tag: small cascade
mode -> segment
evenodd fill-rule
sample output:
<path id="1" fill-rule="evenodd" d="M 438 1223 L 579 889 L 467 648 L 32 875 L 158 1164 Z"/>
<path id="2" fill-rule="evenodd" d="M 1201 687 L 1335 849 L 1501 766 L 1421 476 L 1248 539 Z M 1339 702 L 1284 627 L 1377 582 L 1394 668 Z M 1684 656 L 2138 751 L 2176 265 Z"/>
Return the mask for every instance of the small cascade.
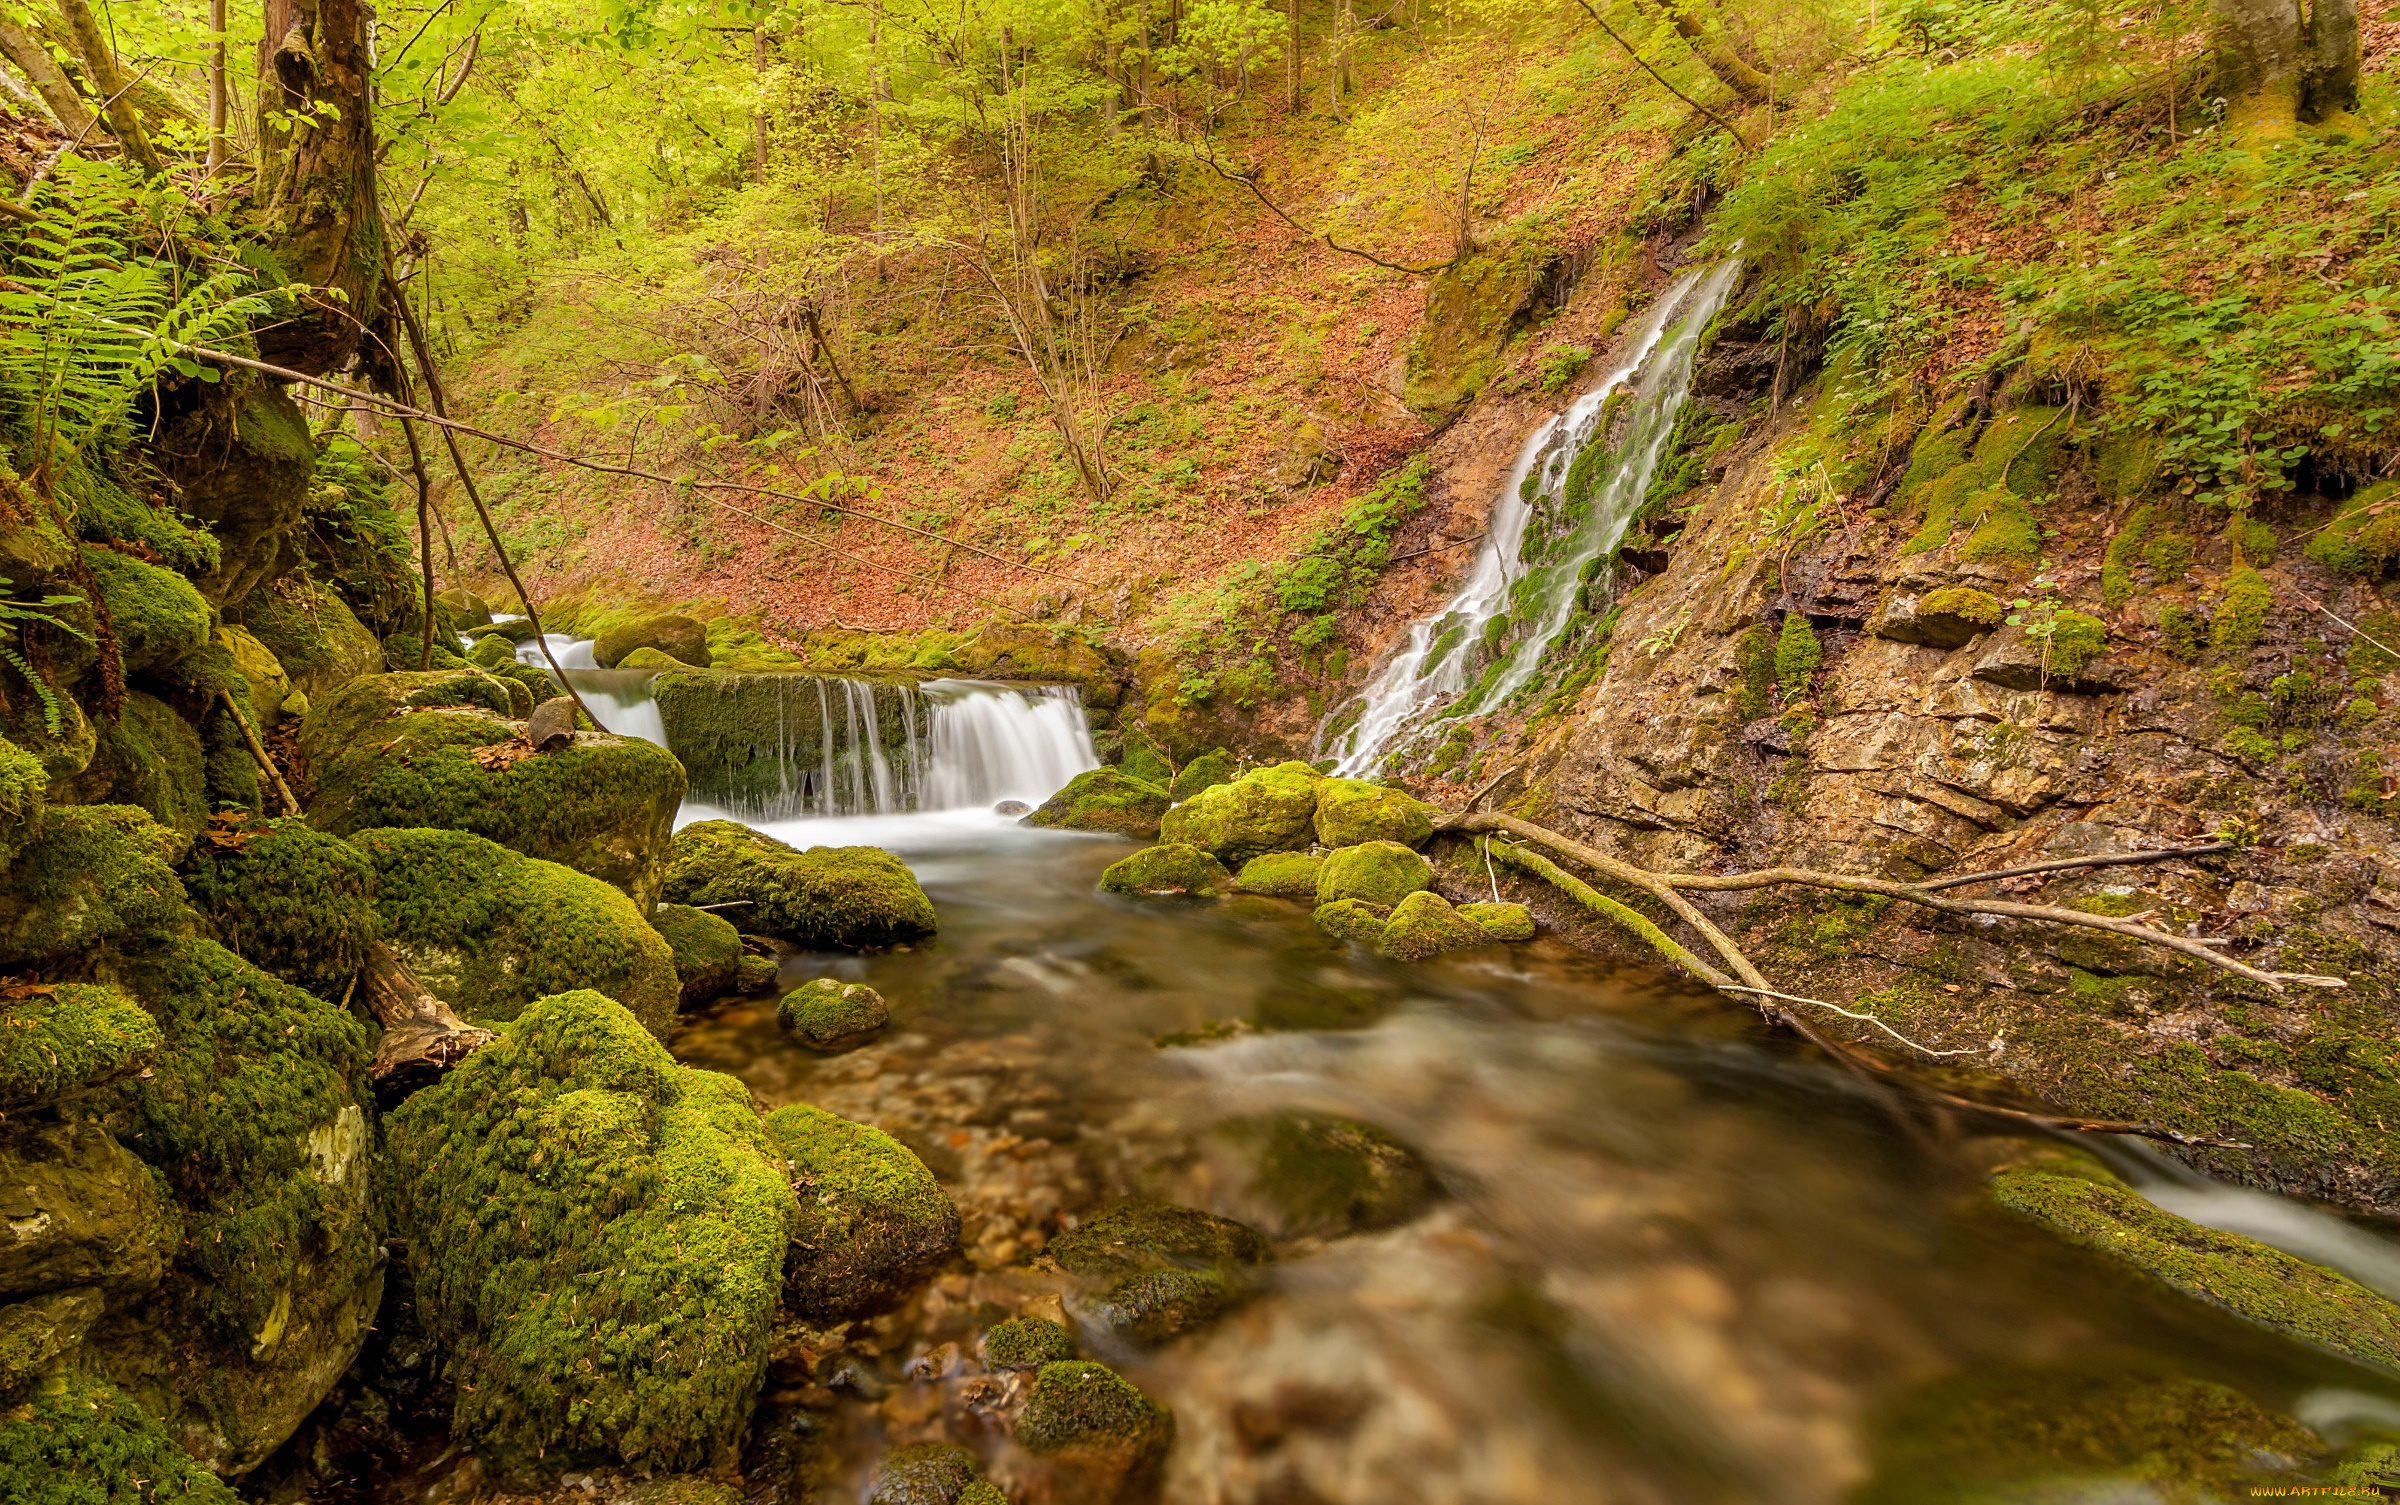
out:
<path id="1" fill-rule="evenodd" d="M 553 633 L 544 635 L 543 642 L 526 641 L 517 645 L 516 658 L 521 663 L 546 670 L 550 667 L 542 649 L 545 642 L 566 678 L 593 716 L 611 733 L 641 739 L 663 747 L 669 745 L 665 725 L 652 691 L 651 671 L 602 669 L 594 661 L 591 640 Z"/>
<path id="2" fill-rule="evenodd" d="M 1620 543 L 1662 459 L 1689 386 L 1699 339 L 1734 287 L 1740 265 L 1731 259 L 1684 274 L 1660 294 L 1626 340 L 1623 361 L 1565 411 L 1534 430 L 1507 476 L 1466 582 L 1441 609 L 1413 623 L 1399 649 L 1362 692 L 1355 720 L 1332 744 L 1342 775 L 1370 774 L 1436 718 L 1487 711 L 1531 683 L 1572 618 L 1588 567 L 1609 557 Z M 1513 633 L 1515 642 L 1502 655 L 1493 648 Z"/>

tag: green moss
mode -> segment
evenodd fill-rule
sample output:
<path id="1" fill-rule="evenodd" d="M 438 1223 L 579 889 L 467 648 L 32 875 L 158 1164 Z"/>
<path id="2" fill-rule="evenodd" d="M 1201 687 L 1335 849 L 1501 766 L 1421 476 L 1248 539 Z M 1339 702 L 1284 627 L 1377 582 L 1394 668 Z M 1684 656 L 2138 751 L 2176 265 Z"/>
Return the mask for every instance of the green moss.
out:
<path id="1" fill-rule="evenodd" d="M 1239 892 L 1279 897 L 1310 898 L 1317 890 L 1323 859 L 1310 853 L 1266 853 L 1245 863 L 1233 882 Z"/>
<path id="2" fill-rule="evenodd" d="M 1021 822 L 1034 827 L 1111 833 L 1139 840 L 1155 840 L 1171 801 L 1167 789 L 1131 777 L 1116 769 L 1103 767 L 1081 773 Z"/>
<path id="3" fill-rule="evenodd" d="M 1476 902 L 1456 906 L 1457 914 L 1479 926 L 1491 938 L 1502 941 L 1517 942 L 1532 940 L 1538 928 L 1531 912 L 1525 905 L 1508 902 Z"/>
<path id="4" fill-rule="evenodd" d="M 1165 842 L 1200 847 L 1235 865 L 1268 851 L 1305 849 L 1312 841 L 1318 794 L 1325 777 L 1305 763 L 1291 761 L 1251 772 L 1230 783 L 1206 788 L 1169 811 L 1162 822 L 1161 835 Z"/>
<path id="5" fill-rule="evenodd" d="M 980 1478 L 980 1469 L 973 1454 L 955 1445 L 930 1443 L 900 1447 L 884 1459 L 878 1470 L 866 1505 L 955 1505 L 962 1491 Z"/>
<path id="6" fill-rule="evenodd" d="M 1252 1155 L 1254 1172 L 1250 1191 L 1276 1210 L 1283 1236 L 1338 1236 L 1392 1227 L 1415 1218 L 1439 1192 L 1431 1173 L 1413 1151 L 1378 1128 L 1354 1120 L 1315 1113 L 1287 1112 L 1226 1123 L 1219 1132 Z"/>
<path id="7" fill-rule="evenodd" d="M 861 1044 L 881 1031 L 889 1021 L 889 1007 L 876 989 L 827 977 L 814 979 L 789 992 L 778 1002 L 778 1026 L 804 1044 L 820 1050 L 841 1050 Z"/>
<path id="8" fill-rule="evenodd" d="M 115 987 L 61 984 L 35 992 L 0 998 L 0 1112 L 14 1114 L 103 1084 L 142 1067 L 163 1042 L 152 1017 Z"/>
<path id="9" fill-rule="evenodd" d="M 661 904 L 651 913 L 650 923 L 670 948 L 679 985 L 681 1006 L 690 1008 L 734 988 L 743 954 L 738 929 L 720 915 L 683 905 Z"/>
<path id="10" fill-rule="evenodd" d="M 1975 452 L 1977 470 L 1989 485 L 2006 487 L 2014 496 L 2032 498 L 2050 490 L 2060 471 L 2069 429 L 2061 409 L 2027 406 L 1995 415 L 1978 440 Z"/>
<path id="11" fill-rule="evenodd" d="M 765 993 L 776 985 L 780 972 L 780 963 L 775 959 L 745 951 L 737 962 L 735 991 L 744 994 Z"/>
<path id="12" fill-rule="evenodd" d="M 2041 528 L 2029 505 L 2015 490 L 1994 485 L 1977 492 L 1962 505 L 1961 515 L 1973 525 L 1957 556 L 1965 562 L 1986 561 L 2027 565 L 2039 557 L 2041 550 Z"/>
<path id="13" fill-rule="evenodd" d="M 1273 1258 L 1267 1239 L 1249 1226 L 1192 1208 L 1136 1198 L 1112 1204 L 1053 1238 L 1043 1251 L 1042 1262 L 1082 1279 L 1083 1286 L 1069 1297 L 1069 1311 L 1077 1320 L 1131 1342 L 1152 1345 L 1208 1324 L 1239 1301 L 1248 1286 L 1243 1271 Z"/>
<path id="14" fill-rule="evenodd" d="M 643 619 L 601 633 L 593 643 L 594 661 L 604 667 L 615 666 L 637 649 L 651 648 L 694 668 L 707 668 L 713 662 L 705 625 L 688 616 L 668 615 Z"/>
<path id="15" fill-rule="evenodd" d="M 49 773 L 39 757 L 0 737 L 0 870 L 4 870 L 20 850 L 35 838 L 39 825 L 41 808 L 49 782 Z"/>
<path id="16" fill-rule="evenodd" d="M 1389 911 L 1410 895 L 1430 887 L 1433 875 L 1431 863 L 1408 847 L 1393 841 L 1370 841 L 1328 853 L 1320 869 L 1315 896 L 1320 907 L 1348 898 Z"/>
<path id="17" fill-rule="evenodd" d="M 1099 881 L 1100 891 L 1131 897 L 1188 894 L 1197 896 L 1220 892 L 1231 884 L 1231 876 L 1212 854 L 1197 846 L 1170 843 L 1143 849 L 1106 868 Z"/>
<path id="18" fill-rule="evenodd" d="M 367 675 L 346 683 L 314 701 L 299 734 L 299 747 L 312 768 L 324 769 L 363 743 L 382 742 L 388 734 L 378 726 L 402 712 L 447 707 L 478 709 L 500 718 L 508 715 L 512 702 L 506 687 L 485 672 L 471 668 Z"/>
<path id="19" fill-rule="evenodd" d="M 1462 916 L 1439 895 L 1428 890 L 1410 894 L 1395 907 L 1376 948 L 1383 954 L 1404 961 L 1419 961 L 1445 951 L 1487 944 L 1492 938 L 1480 925 Z"/>
<path id="20" fill-rule="evenodd" d="M 1010 1505 L 1007 1496 L 999 1486 L 987 1480 L 977 1480 L 963 1488 L 953 1505 Z"/>
<path id="21" fill-rule="evenodd" d="M 2206 616 L 2194 612 L 2182 604 L 2171 602 L 2161 608 L 2159 619 L 2159 632 L 2162 645 L 2174 656 L 2189 661 L 2197 660 L 2207 648 L 2211 624 Z"/>
<path id="22" fill-rule="evenodd" d="M 1173 1434 L 1173 1416 L 1107 1367 L 1084 1361 L 1062 1361 L 1044 1365 L 1036 1376 L 1015 1435 L 1018 1443 L 1037 1458 L 1130 1447 L 1162 1456 Z"/>
<path id="23" fill-rule="evenodd" d="M 2106 435 L 2088 445 L 2084 467 L 2104 497 L 2121 500 L 2143 495 L 2156 480 L 2159 462 L 2159 440 L 2155 432 L 2142 426 Z"/>
<path id="24" fill-rule="evenodd" d="M 662 895 L 674 902 L 701 905 L 743 900 L 739 924 L 748 932 L 778 937 L 802 948 L 853 950 L 902 944 L 932 935 L 938 926 L 933 906 L 904 863 L 889 853 L 874 847 L 819 847 L 804 852 L 730 820 L 698 821 L 675 834 Z"/>
<path id="25" fill-rule="evenodd" d="M 1374 945 L 1382 939 L 1390 918 L 1389 910 L 1353 899 L 1345 899 L 1317 906 L 1311 917 L 1319 929 L 1338 939 Z"/>
<path id="26" fill-rule="evenodd" d="M 695 794 L 731 809 L 786 809 L 797 796 L 795 768 L 821 761 L 828 737 L 841 748 L 850 734 L 845 720 L 850 691 L 812 676 L 790 673 L 663 673 L 650 682 L 672 753 L 686 766 Z M 906 736 L 913 714 L 905 698 L 914 691 L 909 681 L 883 679 L 864 682 L 883 756 L 894 764 L 907 757 Z"/>
<path id="27" fill-rule="evenodd" d="M 21 849 L 0 892 L 0 967 L 45 961 L 113 940 L 141 941 L 189 931 L 196 922 L 170 864 L 183 843 L 136 807 L 104 806 L 47 807 L 41 813 L 35 838 Z"/>
<path id="28" fill-rule="evenodd" d="M 399 1225 L 408 1238 L 420 1320 L 447 1356 L 457 1434 L 508 1468 L 557 1470 L 589 1459 L 667 1470 L 730 1465 L 763 1382 L 786 1247 L 802 1226 L 792 1191 L 739 1081 L 678 1065 L 629 1012 L 595 992 L 540 999 L 490 1045 L 399 1106 L 387 1120 Z"/>
<path id="29" fill-rule="evenodd" d="M 2240 1235 L 2205 1228 L 2161 1210 L 2129 1189 L 2023 1167 L 2000 1172 L 1991 1182 L 1992 1195 L 2003 1207 L 2046 1225 L 2071 1241 L 2124 1262 L 2180 1293 L 2308 1343 L 2385 1368 L 2400 1368 L 2400 1306 L 2347 1278 Z"/>
<path id="30" fill-rule="evenodd" d="M 1205 790 L 1233 782 L 1238 775 L 1238 766 L 1232 755 L 1225 748 L 1216 748 L 1192 759 L 1171 779 L 1170 792 L 1172 800 L 1179 803 L 1192 798 Z"/>
<path id="31" fill-rule="evenodd" d="M 958 1212 L 924 1163 L 888 1134 L 802 1103 L 777 1109 L 765 1122 L 775 1150 L 788 1161 L 801 1216 L 783 1273 L 787 1298 L 796 1313 L 815 1323 L 868 1315 L 895 1302 L 956 1250 L 960 1227 Z"/>
<path id="32" fill-rule="evenodd" d="M 1784 618 L 1775 650 L 1774 664 L 1776 679 L 1788 699 L 1796 699 L 1807 693 L 1823 661 L 1822 646 L 1805 615 L 1793 611 Z"/>
<path id="33" fill-rule="evenodd" d="M 423 984 L 467 1021 L 489 1026 L 515 1019 L 539 998 L 586 988 L 608 995 L 664 1040 L 677 1010 L 681 989 L 670 948 L 622 892 L 562 866 L 525 857 L 478 836 L 456 831 L 387 828 L 360 832 L 352 840 L 375 870 L 377 908 L 389 929 L 390 943 Z"/>
<path id="34" fill-rule="evenodd" d="M 995 1369 L 1028 1370 L 1077 1357 L 1077 1347 L 1068 1329 L 1059 1323 L 1037 1318 L 1013 1318 L 995 1325 L 982 1334 L 981 1345 L 984 1364 Z"/>
<path id="35" fill-rule="evenodd" d="M 99 721 L 93 758 L 82 774 L 63 782 L 60 793 L 76 803 L 136 805 L 187 840 L 198 831 L 209 813 L 207 753 L 199 733 L 163 701 L 142 691 L 128 690 L 116 721 Z"/>
<path id="36" fill-rule="evenodd" d="M 315 830 L 296 817 L 236 824 L 197 843 L 182 869 L 185 887 L 209 934 L 235 952 L 291 982 L 331 998 L 340 998 L 385 927 L 375 906 L 376 874 L 366 857 L 348 842 Z"/>
<path id="37" fill-rule="evenodd" d="M 2222 652 L 2245 651 L 2259 643 L 2273 599 L 2270 588 L 2254 568 L 2244 566 L 2236 569 L 2227 583 L 2223 597 L 2216 610 L 2210 633 L 2210 647 Z"/>
<path id="38" fill-rule="evenodd" d="M 106 1381 L 72 1374 L 56 1387 L 43 1389 L 26 1404 L 0 1417 L 0 1500 L 35 1505 L 236 1505 L 236 1493 L 189 1457 L 164 1425 Z"/>
<path id="39" fill-rule="evenodd" d="M 252 591 L 239 605 L 239 620 L 278 661 L 297 690 L 314 701 L 351 679 L 379 672 L 384 666 L 381 645 L 338 595 L 302 575 L 294 574 Z"/>
<path id="40" fill-rule="evenodd" d="M 1915 496 L 1925 511 L 1919 532 L 1899 550 L 1903 557 L 1943 548 L 1948 542 L 1962 513 L 1983 485 L 1978 472 L 1972 464 L 1964 464 L 1944 473 L 1923 487 Z"/>
<path id="41" fill-rule="evenodd" d="M 2108 543 L 2103 557 L 2102 584 L 2104 604 L 2111 610 L 2120 608 L 2134 595 L 2133 567 L 2140 559 L 2156 520 L 2156 508 L 2145 504 L 2130 514 Z"/>
<path id="42" fill-rule="evenodd" d="M 1432 836 L 1432 816 L 1441 812 L 1401 790 L 1354 779 L 1328 777 L 1320 784 L 1314 820 L 1316 840 L 1327 847 L 1348 847 L 1371 841 L 1397 842 L 1412 847 L 1422 846 Z"/>
<path id="43" fill-rule="evenodd" d="M 1739 717 L 1745 723 L 1759 720 L 1770 714 L 1773 708 L 1775 638 L 1763 625 L 1753 624 L 1738 635 L 1735 645 L 1735 666 L 1742 682 L 1735 696 Z"/>
<path id="44" fill-rule="evenodd" d="M 1936 480 L 1969 461 L 1972 428 L 1965 421 L 1965 397 L 1952 400 L 1933 415 L 1918 433 L 1910 452 L 1909 463 L 1894 499 L 1897 504 L 1907 504 Z"/>
<path id="45" fill-rule="evenodd" d="M 2329 570 L 2372 578 L 2383 574 L 2395 558 L 2400 558 L 2400 510 L 2387 505 L 2400 491 L 2400 483 L 2388 481 L 2360 489 L 2339 512 L 2335 520 L 2314 535 L 2304 550 L 2308 558 Z"/>
<path id="46" fill-rule="evenodd" d="M 1997 597 L 1974 587 L 1946 587 L 1929 593 L 1919 601 L 1918 615 L 1950 617 L 1978 629 L 1989 629 L 1999 626 L 2006 616 L 2006 607 Z"/>
<path id="47" fill-rule="evenodd" d="M 2074 610 L 2061 610 L 2054 618 L 2044 646 L 2046 677 L 2070 680 L 2107 652 L 2107 628 L 2099 619 Z"/>
<path id="48" fill-rule="evenodd" d="M 179 662 L 209 646 L 214 613 L 190 582 L 174 571 L 106 549 L 86 547 L 81 556 L 92 571 L 107 607 L 125 670 L 129 673 L 150 671 Z"/>

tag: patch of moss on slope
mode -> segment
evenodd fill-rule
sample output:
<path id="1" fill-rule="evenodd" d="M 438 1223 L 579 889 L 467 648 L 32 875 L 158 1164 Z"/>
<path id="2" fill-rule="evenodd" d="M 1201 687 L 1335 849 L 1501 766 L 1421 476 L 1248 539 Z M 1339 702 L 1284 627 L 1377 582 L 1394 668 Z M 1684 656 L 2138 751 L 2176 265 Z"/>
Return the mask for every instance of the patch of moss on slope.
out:
<path id="1" fill-rule="evenodd" d="M 0 869 L 4 869 L 24 845 L 32 840 L 38 829 L 40 813 L 49 783 L 49 773 L 37 756 L 0 737 Z"/>
<path id="2" fill-rule="evenodd" d="M 312 828 L 301 819 L 289 817 L 240 824 L 223 840 L 202 840 L 187 860 L 184 871 L 185 889 L 212 935 L 231 950 L 298 985 L 337 1000 L 386 928 L 375 906 L 376 873 L 366 856 L 350 843 Z"/>
<path id="3" fill-rule="evenodd" d="M 540 999 L 488 1046 L 388 1117 L 400 1225 L 408 1235 L 422 1319 L 445 1351 L 457 1389 L 453 1424 L 508 1471 L 559 1470 L 580 1461 L 619 1461 L 663 1470 L 728 1464 L 762 1384 L 786 1247 L 799 1225 L 791 1188 L 774 1162 L 746 1089 L 734 1079 L 678 1065 L 626 1010 L 592 992 Z"/>

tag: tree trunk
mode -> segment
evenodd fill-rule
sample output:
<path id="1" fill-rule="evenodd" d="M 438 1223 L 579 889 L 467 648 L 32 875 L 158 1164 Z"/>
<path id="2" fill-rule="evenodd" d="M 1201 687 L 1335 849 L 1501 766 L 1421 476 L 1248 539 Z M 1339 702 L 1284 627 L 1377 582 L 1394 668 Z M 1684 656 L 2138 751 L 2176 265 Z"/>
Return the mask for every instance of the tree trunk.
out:
<path id="1" fill-rule="evenodd" d="M 1767 75 L 1743 60 L 1722 36 L 1704 25 L 1693 12 L 1693 0 L 1670 0 L 1669 13 L 1676 31 L 1723 84 L 1746 104 L 1761 104 L 1769 98 L 1770 86 Z"/>
<path id="2" fill-rule="evenodd" d="M 15 24 L 0 20 L 0 52 L 27 78 L 63 129 L 76 138 L 86 137 L 95 126 L 95 118 L 60 67 L 40 41 Z"/>
<path id="3" fill-rule="evenodd" d="M 2301 104 L 2301 117 L 2315 124 L 2357 110 L 2362 54 L 2357 0 L 2314 0 L 2309 19 L 2308 58 Z"/>
<path id="4" fill-rule="evenodd" d="M 1287 0 L 1287 28 L 1285 100 L 1288 115 L 1298 116 L 1301 106 L 1299 0 Z"/>
<path id="5" fill-rule="evenodd" d="M 161 161 L 152 147 L 132 101 L 127 97 L 129 86 L 117 67 L 115 58 L 85 0 L 60 0 L 61 9 L 101 102 L 102 112 L 128 160 L 152 175 L 163 170 Z"/>
<path id="6" fill-rule="evenodd" d="M 443 1002 L 426 991 L 384 942 L 373 943 L 358 979 L 358 998 L 384 1029 L 368 1074 L 381 1104 L 388 1107 L 438 1079 L 444 1072 L 495 1038 L 492 1032 L 464 1024 Z"/>
<path id="7" fill-rule="evenodd" d="M 2301 21 L 2297 0 L 2212 0 L 2212 38 L 2217 64 L 2216 88 L 2227 101 L 2226 129 L 2237 136 L 2272 137 L 2289 135 L 2297 115 Z"/>
<path id="8" fill-rule="evenodd" d="M 376 195 L 366 9 L 361 0 L 267 0 L 260 109 L 261 200 L 278 230 L 278 249 L 293 280 L 320 290 L 303 303 L 309 314 L 259 331 L 260 358 L 318 376 L 340 367 L 356 351 L 363 329 L 374 322 L 384 257 Z"/>
<path id="9" fill-rule="evenodd" d="M 206 166 L 208 175 L 212 180 L 225 163 L 228 114 L 227 48 L 224 34 L 227 26 L 226 0 L 211 0 L 211 29 L 216 34 L 211 44 L 209 70 L 209 134 Z"/>
<path id="10" fill-rule="evenodd" d="M 768 121 L 765 94 L 767 67 L 767 51 L 764 29 L 754 25 L 752 29 L 752 43 L 754 79 L 760 95 L 754 107 L 754 182 L 763 187 L 767 179 L 768 137 Z"/>

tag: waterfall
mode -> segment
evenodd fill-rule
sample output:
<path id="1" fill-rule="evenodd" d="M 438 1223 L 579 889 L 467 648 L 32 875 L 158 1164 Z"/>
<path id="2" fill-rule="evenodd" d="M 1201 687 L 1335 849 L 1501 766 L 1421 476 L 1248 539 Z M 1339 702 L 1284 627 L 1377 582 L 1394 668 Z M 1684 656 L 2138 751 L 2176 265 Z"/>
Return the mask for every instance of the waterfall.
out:
<path id="1" fill-rule="evenodd" d="M 1354 776 L 1376 772 L 1383 759 L 1422 729 L 1439 707 L 1455 715 L 1486 711 L 1528 685 L 1572 618 L 1586 565 L 1608 558 L 1620 542 L 1656 471 L 1689 388 L 1697 342 L 1732 290 L 1740 266 L 1730 259 L 1684 274 L 1659 295 L 1625 341 L 1623 360 L 1563 413 L 1543 423 L 1525 442 L 1502 487 L 1466 582 L 1443 607 L 1412 624 L 1402 645 L 1362 692 L 1356 722 L 1337 744 L 1338 773 Z M 1567 505 L 1568 475 L 1592 445 L 1602 445 L 1588 489 L 1588 511 Z M 1522 628 L 1514 647 L 1495 661 L 1484 646 L 1488 635 Z M 1529 523 L 1555 518 L 1564 528 L 1528 542 Z M 1607 448 L 1612 427 L 1622 438 Z"/>
<path id="2" fill-rule="evenodd" d="M 548 670 L 542 644 L 547 643 L 566 679 L 595 718 L 608 732 L 669 746 L 667 732 L 651 689 L 651 671 L 602 669 L 593 660 L 592 641 L 563 634 L 545 634 L 542 643 L 528 641 L 516 645 L 517 661 Z"/>

